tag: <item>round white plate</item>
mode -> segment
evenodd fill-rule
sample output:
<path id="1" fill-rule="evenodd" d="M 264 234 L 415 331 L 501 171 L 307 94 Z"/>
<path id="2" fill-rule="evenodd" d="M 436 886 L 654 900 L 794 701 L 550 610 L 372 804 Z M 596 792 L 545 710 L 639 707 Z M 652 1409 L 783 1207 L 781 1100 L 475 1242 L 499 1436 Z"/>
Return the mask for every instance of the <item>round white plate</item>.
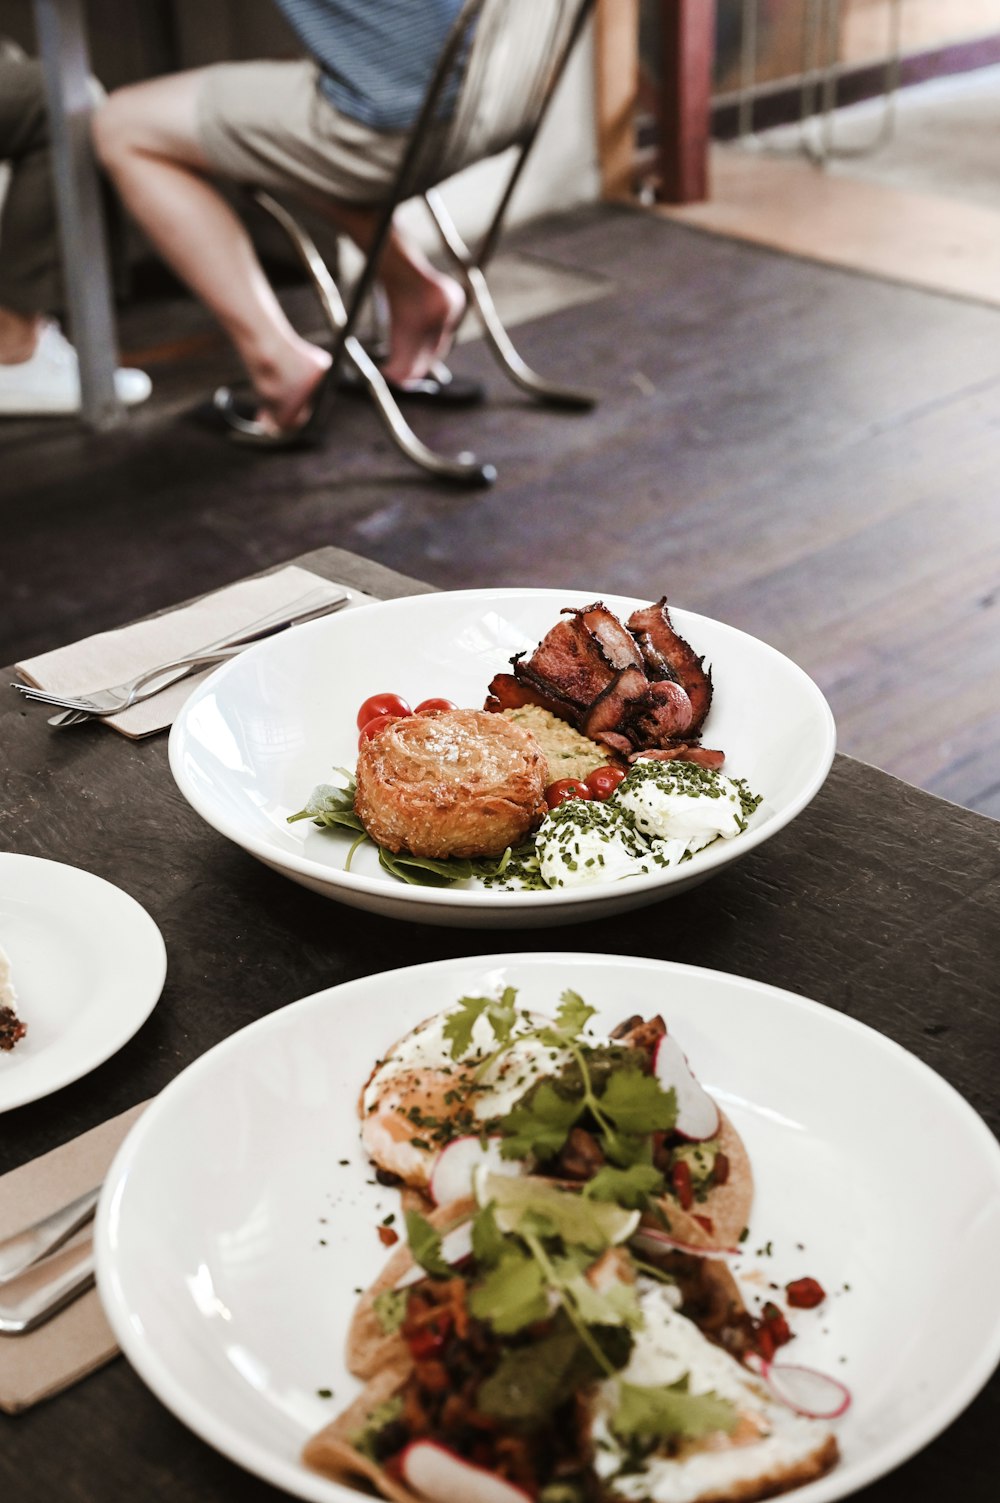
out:
<path id="1" fill-rule="evenodd" d="M 400 920 L 481 927 L 540 926 L 583 921 L 656 901 L 697 883 L 777 833 L 807 805 L 827 777 L 836 744 L 831 711 L 816 684 L 789 659 L 753 637 L 706 617 L 671 609 L 674 626 L 711 665 L 716 693 L 701 739 L 727 753 L 726 772 L 744 777 L 763 800 L 744 835 L 715 843 L 676 868 L 584 888 L 535 892 L 489 890 L 474 882 L 447 890 L 409 886 L 381 871 L 373 846 L 356 852 L 350 874 L 343 870 L 354 832 L 322 830 L 308 820 L 287 824 L 288 815 L 302 809 L 316 785 L 332 781 L 333 769 L 357 763 L 357 709 L 371 694 L 393 690 L 413 704 L 440 695 L 464 706 L 482 706 L 494 674 L 508 670 L 514 653 L 532 650 L 568 607 L 593 601 L 593 591 L 501 589 L 430 594 L 368 605 L 270 638 L 223 666 L 191 695 L 173 726 L 169 744 L 170 766 L 181 791 L 208 824 L 276 870 L 323 895 Z M 604 602 L 622 620 L 644 602 L 605 594 Z"/>
<path id="2" fill-rule="evenodd" d="M 10 957 L 19 1015 L 27 1025 L 27 1035 L 8 1053 L 0 1052 L 0 1113 L 41 1098 L 90 1072 L 123 1046 L 145 1021 L 160 996 L 166 972 L 166 951 L 160 931 L 146 911 L 122 889 L 80 868 L 27 855 L 0 854 L 0 941 Z"/>
<path id="3" fill-rule="evenodd" d="M 355 1101 L 376 1057 L 416 1022 L 466 996 L 514 984 L 527 1008 L 551 1012 L 567 986 L 601 1009 L 594 1026 L 613 1025 L 629 1014 L 662 1012 L 702 1080 L 718 1097 L 744 1137 L 754 1166 L 757 1194 L 742 1270 L 748 1296 L 773 1297 L 766 1284 L 811 1274 L 829 1291 L 818 1310 L 794 1312 L 794 1361 L 826 1370 L 851 1386 L 854 1404 L 837 1426 L 843 1459 L 830 1475 L 800 1490 L 801 1503 L 821 1503 L 853 1493 L 924 1446 L 971 1402 L 1000 1356 L 1000 1147 L 970 1105 L 922 1063 L 871 1029 L 815 1003 L 745 979 L 664 962 L 608 956 L 545 953 L 464 958 L 383 973 L 330 989 L 271 1014 L 218 1045 L 175 1079 L 145 1112 L 115 1159 L 99 1205 L 96 1239 L 99 1288 L 116 1337 L 143 1380 L 180 1419 L 235 1462 L 301 1498 L 324 1503 L 357 1495 L 305 1469 L 298 1460 L 303 1442 L 344 1407 L 358 1390 L 342 1362 L 345 1333 L 354 1303 L 387 1255 L 376 1232 L 384 1217 L 399 1212 L 398 1193 L 376 1184 L 359 1146 Z"/>

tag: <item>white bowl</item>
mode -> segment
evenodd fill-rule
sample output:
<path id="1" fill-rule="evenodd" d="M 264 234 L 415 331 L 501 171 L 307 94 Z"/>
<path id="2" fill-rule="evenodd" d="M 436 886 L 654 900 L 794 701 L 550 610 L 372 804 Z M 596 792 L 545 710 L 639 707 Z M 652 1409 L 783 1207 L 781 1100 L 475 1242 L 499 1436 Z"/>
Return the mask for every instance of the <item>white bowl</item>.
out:
<path id="1" fill-rule="evenodd" d="M 377 603 L 309 624 L 266 640 L 217 670 L 187 701 L 169 736 L 170 767 L 182 794 L 212 827 L 276 870 L 322 895 L 390 917 L 434 924 L 491 927 L 556 925 L 591 919 L 658 901 L 694 885 L 775 835 L 809 803 L 829 772 L 836 744 L 832 713 L 816 684 L 789 659 L 753 637 L 706 617 L 671 609 L 675 626 L 712 668 L 715 693 L 702 740 L 727 752 L 726 773 L 744 777 L 763 800 L 743 836 L 718 841 L 678 867 L 591 887 L 540 891 L 500 891 L 474 882 L 449 890 L 409 886 L 381 871 L 373 847 L 362 847 L 344 872 L 352 832 L 320 829 L 310 821 L 287 824 L 288 816 L 304 807 L 315 785 L 331 781 L 334 767 L 354 767 L 357 754 L 356 710 L 373 693 L 396 691 L 412 704 L 440 695 L 466 706 L 482 706 L 491 679 L 518 651 L 532 651 L 566 607 L 595 600 L 594 592 L 524 588 L 430 594 Z M 604 603 L 623 620 L 643 602 L 605 594 Z"/>
<path id="2" fill-rule="evenodd" d="M 629 1014 L 662 1012 L 698 1075 L 722 1103 L 746 1144 L 756 1179 L 750 1234 L 735 1270 L 754 1309 L 792 1278 L 812 1275 L 828 1292 L 818 1309 L 792 1312 L 795 1342 L 788 1360 L 828 1372 L 848 1385 L 854 1402 L 836 1427 L 843 1460 L 829 1475 L 795 1492 L 796 1503 L 825 1503 L 853 1494 L 927 1444 L 970 1403 L 1000 1356 L 1000 1146 L 976 1113 L 944 1080 L 894 1043 L 845 1015 L 758 982 L 676 964 L 616 956 L 545 953 L 462 958 L 369 976 L 287 1006 L 224 1041 L 185 1070 L 147 1108 L 114 1161 L 100 1202 L 95 1237 L 99 1289 L 117 1339 L 144 1382 L 185 1424 L 231 1459 L 298 1497 L 321 1503 L 357 1503 L 358 1495 L 306 1470 L 299 1459 L 303 1442 L 350 1403 L 359 1386 L 343 1364 L 346 1329 L 357 1297 L 388 1256 L 377 1235 L 383 1218 L 400 1212 L 398 1192 L 376 1184 L 360 1147 L 355 1102 L 375 1059 L 415 1023 L 461 998 L 515 985 L 523 1007 L 551 1014 L 568 986 L 599 1010 L 594 1026 L 610 1027 Z"/>

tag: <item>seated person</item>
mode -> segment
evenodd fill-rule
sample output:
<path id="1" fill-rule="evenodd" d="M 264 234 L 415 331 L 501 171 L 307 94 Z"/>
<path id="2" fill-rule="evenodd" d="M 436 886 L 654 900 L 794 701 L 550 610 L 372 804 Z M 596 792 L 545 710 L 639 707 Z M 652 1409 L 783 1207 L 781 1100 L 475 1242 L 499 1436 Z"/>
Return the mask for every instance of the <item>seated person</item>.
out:
<path id="1" fill-rule="evenodd" d="M 112 94 L 94 118 L 96 148 L 130 212 L 169 264 L 215 315 L 238 352 L 257 396 L 259 420 L 275 443 L 294 439 L 311 414 L 331 356 L 294 332 L 266 278 L 243 224 L 210 180 L 214 176 L 266 189 L 293 190 L 364 248 L 371 244 L 378 222 L 378 205 L 393 180 L 412 123 L 461 0 L 291 0 L 276 1 L 311 55 L 303 60 L 223 63 L 127 87 Z M 457 282 L 436 270 L 395 225 L 379 266 L 390 318 L 390 347 L 382 372 L 397 392 L 426 376 L 448 349 L 465 307 L 465 295 Z"/>
<path id="2" fill-rule="evenodd" d="M 0 161 L 7 161 L 11 177 L 0 208 L 0 417 L 74 413 L 80 408 L 80 385 L 77 355 L 50 315 L 65 306 L 52 184 L 46 100 L 40 66 L 13 46 L 0 42 Z M 147 399 L 151 389 L 148 375 L 135 369 L 118 369 L 114 379 L 119 400 L 130 406 Z"/>

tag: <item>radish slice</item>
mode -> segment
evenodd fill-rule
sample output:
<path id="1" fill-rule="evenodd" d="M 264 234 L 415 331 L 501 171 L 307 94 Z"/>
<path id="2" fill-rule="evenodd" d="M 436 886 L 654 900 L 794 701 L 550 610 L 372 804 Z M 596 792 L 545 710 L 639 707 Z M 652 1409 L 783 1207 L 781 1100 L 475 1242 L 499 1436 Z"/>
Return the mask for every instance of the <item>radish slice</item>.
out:
<path id="1" fill-rule="evenodd" d="M 820 1371 L 797 1365 L 768 1363 L 752 1352 L 745 1359 L 747 1365 L 760 1375 L 775 1398 L 788 1407 L 803 1416 L 816 1419 L 835 1419 L 845 1413 L 851 1403 L 851 1393 L 844 1384 Z"/>
<path id="2" fill-rule="evenodd" d="M 472 1255 L 472 1225 L 470 1220 L 453 1227 L 441 1237 L 441 1251 L 445 1262 L 456 1267 Z M 398 1290 L 406 1287 L 427 1277 L 425 1270 L 420 1265 L 416 1264 L 393 1286 Z"/>
<path id="3" fill-rule="evenodd" d="M 465 1461 L 450 1449 L 436 1442 L 425 1440 L 410 1442 L 400 1457 L 402 1476 L 416 1491 L 438 1503 L 530 1503 L 530 1496 L 526 1491 L 474 1464 Z"/>
<path id="4" fill-rule="evenodd" d="M 741 1254 L 741 1248 L 730 1246 L 706 1246 L 690 1243 L 672 1236 L 668 1233 L 654 1228 L 643 1226 L 634 1234 L 632 1241 L 640 1243 L 644 1241 L 655 1249 L 674 1250 L 702 1258 L 717 1259 L 738 1258 Z"/>
<path id="5" fill-rule="evenodd" d="M 654 1059 L 654 1074 L 664 1090 L 672 1089 L 676 1092 L 677 1108 L 676 1131 L 689 1140 L 700 1141 L 712 1138 L 720 1129 L 720 1116 L 716 1104 L 696 1079 L 681 1048 L 669 1034 L 663 1034 L 657 1044 Z"/>
<path id="6" fill-rule="evenodd" d="M 452 1140 L 439 1151 L 432 1167 L 428 1188 L 432 1199 L 439 1207 L 472 1195 L 473 1174 L 484 1163 L 493 1172 L 517 1175 L 524 1173 L 524 1164 L 520 1161 L 503 1159 L 500 1152 L 501 1136 L 490 1136 L 485 1142 L 478 1136 L 465 1136 Z"/>

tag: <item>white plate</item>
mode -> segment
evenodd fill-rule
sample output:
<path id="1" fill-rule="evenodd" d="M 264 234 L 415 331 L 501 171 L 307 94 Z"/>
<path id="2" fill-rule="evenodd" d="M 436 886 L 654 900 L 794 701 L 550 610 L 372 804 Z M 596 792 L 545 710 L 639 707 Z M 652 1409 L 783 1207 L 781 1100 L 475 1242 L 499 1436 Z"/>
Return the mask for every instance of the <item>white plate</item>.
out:
<path id="1" fill-rule="evenodd" d="M 119 1343 L 142 1378 L 179 1419 L 233 1460 L 298 1497 L 321 1503 L 358 1496 L 301 1467 L 302 1442 L 350 1401 L 357 1388 L 343 1366 L 344 1337 L 357 1289 L 368 1284 L 385 1257 L 376 1228 L 398 1205 L 398 1194 L 375 1184 L 360 1150 L 354 1103 L 376 1056 L 415 1022 L 466 995 L 514 983 L 525 1006 L 550 1011 L 567 985 L 601 1008 L 596 1026 L 662 1010 L 702 1079 L 724 1104 L 749 1147 L 758 1189 L 743 1270 L 777 1283 L 812 1274 L 830 1293 L 818 1310 L 795 1312 L 795 1361 L 825 1369 L 850 1385 L 855 1402 L 837 1428 L 844 1458 L 831 1475 L 800 1490 L 800 1503 L 820 1503 L 852 1493 L 918 1451 L 959 1414 L 983 1385 L 1000 1356 L 1000 1147 L 967 1102 L 923 1064 L 873 1030 L 810 1001 L 738 977 L 652 960 L 552 953 L 465 958 L 388 972 L 332 988 L 276 1012 L 224 1041 L 176 1078 L 142 1116 L 115 1160 L 99 1207 L 96 1238 L 99 1289 Z"/>
<path id="2" fill-rule="evenodd" d="M 10 1053 L 0 1053 L 0 1113 L 41 1098 L 90 1072 L 123 1046 L 145 1021 L 160 996 L 166 972 L 166 954 L 162 936 L 152 918 L 132 897 L 102 878 L 77 867 L 26 855 L 0 853 L 0 941 L 10 957 L 19 1013 L 29 1031 Z"/>
<path id="3" fill-rule="evenodd" d="M 505 589 L 430 594 L 374 604 L 273 637 L 220 668 L 188 699 L 173 728 L 169 745 L 171 770 L 183 794 L 211 826 L 284 875 L 326 896 L 398 919 L 476 927 L 539 926 L 582 921 L 657 901 L 695 884 L 780 831 L 815 795 L 830 770 L 836 735 L 830 709 L 816 685 L 791 661 L 759 640 L 709 618 L 671 609 L 676 628 L 712 667 L 715 693 L 702 741 L 727 753 L 726 772 L 744 776 L 763 800 L 744 835 L 716 843 L 676 868 L 588 888 L 537 892 L 505 892 L 478 885 L 446 890 L 408 886 L 381 871 L 371 845 L 357 851 L 349 874 L 343 870 L 352 832 L 321 830 L 308 820 L 289 825 L 286 818 L 303 807 L 317 784 L 331 781 L 332 768 L 357 762 L 357 708 L 373 693 L 394 691 L 412 703 L 442 695 L 462 705 L 482 706 L 492 676 L 508 669 L 513 653 L 533 649 L 567 606 L 592 601 L 594 591 Z M 605 604 L 623 620 L 643 602 L 605 594 Z"/>

